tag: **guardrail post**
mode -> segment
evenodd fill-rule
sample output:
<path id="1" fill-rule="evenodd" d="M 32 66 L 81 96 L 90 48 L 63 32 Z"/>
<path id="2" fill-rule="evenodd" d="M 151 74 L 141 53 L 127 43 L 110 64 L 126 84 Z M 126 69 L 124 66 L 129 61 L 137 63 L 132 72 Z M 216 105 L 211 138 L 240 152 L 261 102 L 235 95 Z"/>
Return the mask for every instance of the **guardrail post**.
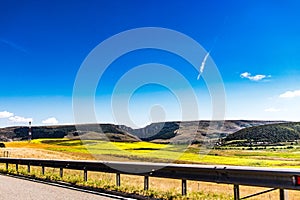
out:
<path id="1" fill-rule="evenodd" d="M 288 200 L 288 195 L 286 194 L 288 194 L 286 190 L 282 189 L 278 189 L 280 190 L 279 194 L 280 192 L 280 200 Z"/>
<path id="2" fill-rule="evenodd" d="M 60 176 L 62 179 L 63 175 L 63 168 L 61 166 L 60 171 Z"/>
<path id="3" fill-rule="evenodd" d="M 239 185 L 234 185 L 234 200 L 240 200 L 239 187 Z"/>
<path id="4" fill-rule="evenodd" d="M 121 185 L 120 174 L 121 173 L 117 173 L 116 176 L 116 186 L 119 187 Z"/>
<path id="5" fill-rule="evenodd" d="M 27 172 L 30 173 L 30 164 L 28 164 L 27 167 Z"/>
<path id="6" fill-rule="evenodd" d="M 187 195 L 187 180 L 183 179 L 182 180 L 182 195 L 185 196 Z"/>
<path id="7" fill-rule="evenodd" d="M 45 168 L 46 167 L 42 166 L 42 175 L 45 175 Z"/>
<path id="8" fill-rule="evenodd" d="M 149 188 L 149 176 L 144 176 L 144 190 L 148 190 Z"/>
<path id="9" fill-rule="evenodd" d="M 85 167 L 84 170 L 84 182 L 87 182 L 87 171 Z"/>
<path id="10" fill-rule="evenodd" d="M 16 170 L 18 173 L 18 164 L 16 164 Z"/>
<path id="11" fill-rule="evenodd" d="M 9 151 L 3 151 L 3 157 L 9 157 Z"/>

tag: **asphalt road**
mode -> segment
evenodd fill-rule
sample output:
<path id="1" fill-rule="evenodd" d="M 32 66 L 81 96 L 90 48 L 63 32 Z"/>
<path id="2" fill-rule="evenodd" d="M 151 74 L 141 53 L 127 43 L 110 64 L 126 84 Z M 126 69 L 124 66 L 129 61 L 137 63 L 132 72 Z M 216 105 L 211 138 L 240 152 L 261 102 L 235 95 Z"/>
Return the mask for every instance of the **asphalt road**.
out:
<path id="1" fill-rule="evenodd" d="M 70 200 L 102 200 L 123 199 L 111 196 L 109 197 L 105 194 L 102 195 L 98 194 L 93 194 L 73 189 L 70 189 L 53 185 L 45 184 L 37 182 L 6 176 L 0 175 L 0 199 L 11 200 Z"/>

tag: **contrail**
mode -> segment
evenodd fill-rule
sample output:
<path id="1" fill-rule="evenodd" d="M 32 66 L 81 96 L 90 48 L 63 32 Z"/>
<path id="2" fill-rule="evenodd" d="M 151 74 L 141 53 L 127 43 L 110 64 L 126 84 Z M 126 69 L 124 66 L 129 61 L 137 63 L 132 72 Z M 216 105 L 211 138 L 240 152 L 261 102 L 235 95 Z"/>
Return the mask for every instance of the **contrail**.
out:
<path id="1" fill-rule="evenodd" d="M 212 46 L 204 57 L 200 67 L 199 70 L 199 74 L 197 78 L 197 80 L 199 80 L 205 68 L 206 62 L 210 53 L 214 48 L 220 36 L 223 31 L 222 31 L 225 26 L 227 21 L 228 21 L 228 16 L 225 17 L 225 18 L 219 34 L 216 36 L 213 42 L 213 45 Z"/>
<path id="2" fill-rule="evenodd" d="M 22 52 L 26 54 L 28 54 L 28 51 L 22 47 L 13 42 L 12 41 L 1 38 L 0 39 L 0 43 L 6 44 L 7 45 L 12 48 Z"/>
<path id="3" fill-rule="evenodd" d="M 199 80 L 204 70 L 208 56 L 209 56 L 210 52 L 208 52 L 205 56 L 202 62 L 199 70 L 199 74 L 197 78 L 197 80 Z"/>

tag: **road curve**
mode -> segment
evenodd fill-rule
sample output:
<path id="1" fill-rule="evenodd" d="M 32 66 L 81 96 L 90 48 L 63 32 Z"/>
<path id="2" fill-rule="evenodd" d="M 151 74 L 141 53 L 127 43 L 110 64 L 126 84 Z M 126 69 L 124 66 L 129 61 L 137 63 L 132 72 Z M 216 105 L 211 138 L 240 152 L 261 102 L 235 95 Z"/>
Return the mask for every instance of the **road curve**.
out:
<path id="1" fill-rule="evenodd" d="M 82 191 L 74 189 L 70 189 L 53 185 L 46 184 L 17 178 L 1 175 L 0 176 L 0 199 L 15 200 L 37 200 L 35 199 L 43 200 L 103 200 L 122 199 L 126 199 L 121 197 L 120 198 L 104 194 L 95 194 Z"/>

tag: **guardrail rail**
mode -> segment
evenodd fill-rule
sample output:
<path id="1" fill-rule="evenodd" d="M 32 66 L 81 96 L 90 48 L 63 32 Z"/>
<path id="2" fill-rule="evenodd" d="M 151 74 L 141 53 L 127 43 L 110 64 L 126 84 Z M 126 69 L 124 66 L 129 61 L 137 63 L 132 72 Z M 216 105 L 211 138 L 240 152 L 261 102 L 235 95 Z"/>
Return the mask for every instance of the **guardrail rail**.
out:
<path id="1" fill-rule="evenodd" d="M 233 184 L 234 200 L 238 200 L 245 199 L 279 189 L 279 200 L 287 200 L 287 190 L 300 190 L 300 170 L 296 169 L 277 169 L 271 168 L 249 167 L 228 166 L 214 165 L 181 164 L 152 163 L 138 162 L 122 162 L 100 161 L 70 160 L 58 160 L 32 159 L 4 158 L 0 158 L 0 163 L 6 163 L 6 170 L 8 170 L 9 164 L 15 164 L 16 170 L 17 172 L 19 165 L 27 165 L 29 174 L 30 172 L 30 166 L 40 166 L 43 174 L 45 173 L 45 167 L 58 168 L 60 169 L 60 176 L 63 177 L 63 169 L 83 170 L 84 177 L 84 181 L 87 181 L 88 177 L 87 175 L 88 171 L 112 173 L 116 173 L 116 185 L 120 187 L 121 183 L 120 178 L 121 174 L 126 174 L 140 176 L 144 176 L 144 189 L 149 190 L 149 177 L 155 177 L 175 179 L 182 179 L 182 195 L 187 195 L 187 180 L 210 182 L 216 183 Z M 239 192 L 239 185 L 250 186 L 255 186 L 269 188 L 271 189 L 241 198 Z M 138 171 L 145 171 L 142 173 L 135 173 Z"/>

